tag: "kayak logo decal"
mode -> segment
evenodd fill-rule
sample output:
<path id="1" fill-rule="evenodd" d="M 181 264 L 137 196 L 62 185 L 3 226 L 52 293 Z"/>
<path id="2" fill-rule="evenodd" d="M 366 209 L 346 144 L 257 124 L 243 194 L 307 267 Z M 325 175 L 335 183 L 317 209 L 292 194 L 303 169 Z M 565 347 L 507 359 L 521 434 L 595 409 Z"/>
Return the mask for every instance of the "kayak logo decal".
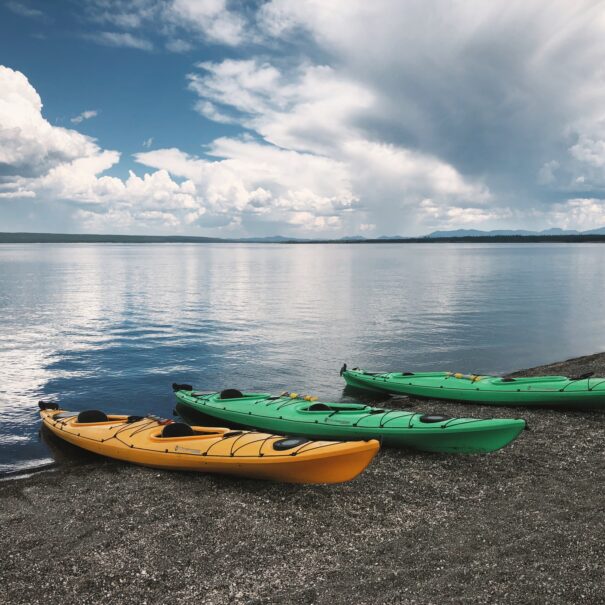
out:
<path id="1" fill-rule="evenodd" d="M 199 455 L 203 453 L 199 450 L 191 448 L 188 448 L 177 445 L 176 447 L 175 445 L 175 452 L 186 453 L 195 454 Z"/>

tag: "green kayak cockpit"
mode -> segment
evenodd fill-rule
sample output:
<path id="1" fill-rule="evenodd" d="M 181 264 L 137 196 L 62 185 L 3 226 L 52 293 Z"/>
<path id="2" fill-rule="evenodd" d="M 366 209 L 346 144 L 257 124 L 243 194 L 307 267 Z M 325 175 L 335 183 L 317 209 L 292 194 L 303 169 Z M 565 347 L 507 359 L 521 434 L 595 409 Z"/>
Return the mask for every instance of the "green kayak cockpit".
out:
<path id="1" fill-rule="evenodd" d="M 372 407 L 364 404 L 346 403 L 334 403 L 314 402 L 314 398 L 308 397 L 299 398 L 297 394 L 285 393 L 277 396 L 266 393 L 243 393 L 234 389 L 211 394 L 191 392 L 192 397 L 204 397 L 208 403 L 219 403 L 227 401 L 232 404 L 240 403 L 245 404 L 254 403 L 258 405 L 275 405 L 277 409 L 287 406 L 299 413 L 322 414 L 372 414 L 383 413 L 387 410 Z"/>
<path id="2" fill-rule="evenodd" d="M 380 413 L 385 411 L 383 410 L 379 410 L 363 404 L 347 404 L 329 403 L 317 402 L 307 406 L 303 404 L 298 407 L 298 412 L 313 413 L 327 413 L 331 414 L 338 413 L 355 413 L 357 414 L 361 412 L 370 413 Z"/>

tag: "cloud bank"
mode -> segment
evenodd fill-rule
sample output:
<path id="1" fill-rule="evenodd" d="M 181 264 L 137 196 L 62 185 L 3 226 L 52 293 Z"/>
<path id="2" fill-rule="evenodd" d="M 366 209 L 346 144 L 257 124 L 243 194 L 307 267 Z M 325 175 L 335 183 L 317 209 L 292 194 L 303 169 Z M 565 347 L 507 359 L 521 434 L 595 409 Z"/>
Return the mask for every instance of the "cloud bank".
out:
<path id="1" fill-rule="evenodd" d="M 24 75 L 4 67 L 0 75 L 0 198 L 60 199 L 73 204 L 84 226 L 121 224 L 143 233 L 148 225 L 161 225 L 173 231 L 211 231 L 217 234 L 273 234 L 337 236 L 358 233 L 415 235 L 446 228 L 593 228 L 605 225 L 605 10 L 599 1 L 531 0 L 524 3 L 470 1 L 460 3 L 341 0 L 273 0 L 244 7 L 228 0 L 88 0 L 87 17 L 98 26 L 96 42 L 148 51 L 190 52 L 205 43 L 224 49 L 224 58 L 196 62 L 184 77 L 194 112 L 228 130 L 196 154 L 185 153 L 177 145 L 153 150 L 146 143 L 134 157 L 146 174 L 120 179 L 108 175 L 121 156 L 76 131 L 53 126 L 43 118 L 41 99 Z M 88 117 L 85 112 L 71 121 L 76 125 Z"/>

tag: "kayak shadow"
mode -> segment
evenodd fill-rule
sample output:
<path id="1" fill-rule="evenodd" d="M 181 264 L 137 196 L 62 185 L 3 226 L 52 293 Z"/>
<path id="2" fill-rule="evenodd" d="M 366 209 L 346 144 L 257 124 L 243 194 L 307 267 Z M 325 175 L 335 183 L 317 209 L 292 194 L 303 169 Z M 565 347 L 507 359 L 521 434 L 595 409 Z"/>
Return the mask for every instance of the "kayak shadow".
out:
<path id="1" fill-rule="evenodd" d="M 231 428 L 232 424 L 205 414 L 197 410 L 191 408 L 180 403 L 176 403 L 173 414 L 179 416 L 183 421 L 191 426 L 212 427 L 220 427 Z"/>
<path id="2" fill-rule="evenodd" d="M 109 464 L 117 464 L 117 462 L 105 457 L 76 446 L 55 436 L 47 427 L 43 426 L 40 429 L 39 435 L 42 442 L 48 449 L 56 465 L 65 466 L 79 466 Z"/>
<path id="3" fill-rule="evenodd" d="M 401 408 L 414 408 L 419 402 L 419 401 L 405 395 L 392 395 L 387 393 L 376 391 L 372 391 L 347 385 L 342 390 L 342 401 L 354 400 L 356 402 L 374 406 L 377 404 L 382 404 L 387 402 L 395 405 L 392 407 Z"/>
<path id="4" fill-rule="evenodd" d="M 342 395 L 343 400 L 353 399 L 357 402 L 366 404 L 389 401 L 393 398 L 387 393 L 376 391 L 371 391 L 367 389 L 363 389 L 348 385 L 343 388 Z"/>

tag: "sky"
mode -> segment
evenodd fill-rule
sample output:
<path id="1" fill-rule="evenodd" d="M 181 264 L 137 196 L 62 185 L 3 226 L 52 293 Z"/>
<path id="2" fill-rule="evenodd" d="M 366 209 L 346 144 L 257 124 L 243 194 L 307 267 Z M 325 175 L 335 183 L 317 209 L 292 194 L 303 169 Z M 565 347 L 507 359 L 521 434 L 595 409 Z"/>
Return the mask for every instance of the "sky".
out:
<path id="1" fill-rule="evenodd" d="M 593 229 L 605 226 L 605 3 L 581 0 L 406 0 L 277 0 L 237 2 L 205 0 L 0 0 L 0 231 L 22 231 L 207 235 L 223 237 L 275 235 L 336 238 L 345 236 L 416 235 L 447 229 Z"/>

